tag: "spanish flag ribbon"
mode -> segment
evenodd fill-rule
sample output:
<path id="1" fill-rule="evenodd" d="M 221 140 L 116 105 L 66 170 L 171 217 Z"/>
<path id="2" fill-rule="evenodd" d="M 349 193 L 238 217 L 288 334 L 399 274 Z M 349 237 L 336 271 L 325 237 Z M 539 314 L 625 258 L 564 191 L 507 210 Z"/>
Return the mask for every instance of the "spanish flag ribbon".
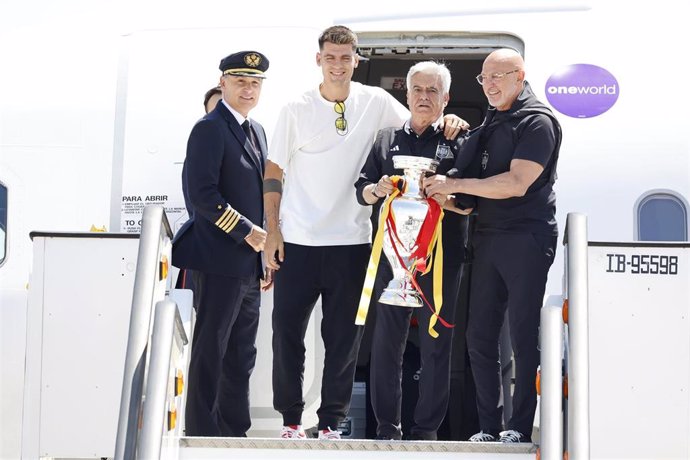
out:
<path id="1" fill-rule="evenodd" d="M 438 319 L 446 327 L 450 328 L 455 327 L 447 322 L 440 316 L 443 300 L 442 288 L 443 280 L 443 256 L 442 233 L 442 221 L 444 213 L 440 205 L 433 199 L 427 197 L 428 210 L 416 241 L 415 250 L 412 254 L 416 270 L 425 275 L 433 268 L 433 296 L 435 309 L 431 306 L 413 277 L 411 277 L 416 288 L 433 314 L 430 318 L 428 332 L 432 337 L 437 338 L 439 334 L 433 329 Z"/>
<path id="2" fill-rule="evenodd" d="M 388 231 L 396 257 L 407 272 L 411 282 L 433 314 L 430 319 L 428 331 L 432 337 L 437 338 L 439 334 L 433 329 L 438 320 L 446 327 L 450 328 L 455 327 L 443 319 L 440 315 L 443 300 L 442 291 L 443 258 L 442 237 L 442 221 L 444 213 L 441 207 L 435 200 L 427 198 L 428 210 L 412 251 L 410 267 L 406 267 L 398 251 L 396 242 L 401 243 L 400 239 L 397 234 L 395 219 L 390 207 L 393 200 L 404 191 L 405 184 L 403 179 L 399 176 L 392 176 L 395 191 L 387 198 L 382 207 L 377 233 L 375 237 L 355 323 L 359 325 L 364 325 L 368 311 L 383 244 L 384 233 Z M 433 295 L 435 310 L 426 298 L 415 278 L 416 272 L 428 273 L 431 269 L 433 265 Z M 436 265 L 432 263 L 436 258 Z"/>
<path id="3" fill-rule="evenodd" d="M 383 245 L 383 239 L 385 232 L 385 228 L 390 212 L 390 206 L 392 202 L 401 192 L 400 188 L 406 188 L 405 180 L 400 176 L 390 176 L 394 186 L 394 191 L 387 197 L 382 206 L 379 218 L 379 225 L 372 245 L 372 249 L 368 265 L 364 284 L 360 299 L 355 321 L 355 325 L 364 325 L 365 323 L 370 303 Z"/>
<path id="4" fill-rule="evenodd" d="M 436 339 L 439 334 L 433 329 L 438 320 L 447 328 L 455 327 L 443 319 L 440 315 L 443 299 L 442 293 L 443 271 L 442 226 L 443 211 L 435 200 L 427 199 L 429 207 L 416 241 L 410 258 L 411 262 L 410 267 L 406 267 L 402 258 L 399 253 L 395 244 L 391 245 L 399 262 L 407 272 L 409 280 L 424 302 L 432 312 L 428 329 L 429 334 Z M 423 276 L 431 270 L 432 264 L 434 269 L 433 274 L 433 296 L 435 308 L 431 305 L 417 281 L 415 275 L 421 271 Z M 389 233 L 393 233 L 390 238 L 399 241 L 394 225 L 389 227 Z M 433 259 L 437 259 L 434 266 Z M 431 252 L 435 248 L 434 254 Z M 391 218 L 389 215 L 389 223 Z"/>
<path id="5" fill-rule="evenodd" d="M 415 249 L 411 256 L 417 270 L 425 274 L 431 269 L 431 263 L 427 266 L 427 260 L 431 261 L 432 255 L 432 250 L 437 241 L 441 227 L 441 223 L 444 213 L 440 206 L 435 200 L 427 198 L 428 210 L 415 243 Z"/>

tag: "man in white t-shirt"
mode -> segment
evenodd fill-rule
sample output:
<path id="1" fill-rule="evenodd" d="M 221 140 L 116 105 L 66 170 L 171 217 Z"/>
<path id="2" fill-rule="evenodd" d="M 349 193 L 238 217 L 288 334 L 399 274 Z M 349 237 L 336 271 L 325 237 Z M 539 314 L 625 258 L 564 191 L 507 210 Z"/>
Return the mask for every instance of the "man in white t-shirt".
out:
<path id="1" fill-rule="evenodd" d="M 385 90 L 350 81 L 358 62 L 356 34 L 344 26 L 332 26 L 321 33 L 316 61 L 323 73 L 323 83 L 282 108 L 271 142 L 264 180 L 264 194 L 267 236 L 265 254 L 267 267 L 275 271 L 273 326 L 273 378 L 274 408 L 282 414 L 284 425 L 281 432 L 282 438 L 303 438 L 302 415 L 304 404 L 302 389 L 305 351 L 304 336 L 315 303 L 321 295 L 323 315 L 321 330 L 325 351 L 320 407 L 317 412 L 319 439 L 339 439 L 338 424 L 348 413 L 359 346 L 363 328 L 354 324 L 355 317 L 370 252 L 371 210 L 358 204 L 352 188 L 378 131 L 383 128 L 403 125 L 410 115 L 408 110 Z M 454 115 L 446 119 L 446 135 L 454 137 L 468 124 Z"/>

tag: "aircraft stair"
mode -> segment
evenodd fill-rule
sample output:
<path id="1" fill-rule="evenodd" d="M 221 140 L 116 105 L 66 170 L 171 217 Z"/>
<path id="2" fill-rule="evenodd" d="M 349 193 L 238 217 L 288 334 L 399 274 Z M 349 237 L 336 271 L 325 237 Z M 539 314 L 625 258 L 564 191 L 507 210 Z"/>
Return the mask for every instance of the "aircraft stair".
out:
<path id="1" fill-rule="evenodd" d="M 236 438 L 191 438 L 180 438 L 179 460 L 262 459 L 296 458 L 303 459 L 397 459 L 441 459 L 484 460 L 495 458 L 499 455 L 501 460 L 534 459 L 537 449 L 535 445 L 526 443 L 520 444 L 482 443 L 431 441 L 388 441 L 343 439 L 334 441 L 280 439 Z"/>

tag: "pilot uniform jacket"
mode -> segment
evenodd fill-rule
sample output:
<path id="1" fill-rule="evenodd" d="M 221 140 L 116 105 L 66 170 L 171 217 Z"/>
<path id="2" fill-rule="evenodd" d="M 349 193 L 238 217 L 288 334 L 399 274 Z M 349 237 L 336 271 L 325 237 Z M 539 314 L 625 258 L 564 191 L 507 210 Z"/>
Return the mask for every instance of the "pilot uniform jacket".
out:
<path id="1" fill-rule="evenodd" d="M 189 219 L 178 232 L 173 241 L 172 262 L 176 267 L 197 270 L 205 273 L 244 278 L 261 276 L 261 255 L 253 250 L 244 240 L 254 225 L 263 226 L 263 191 L 262 187 L 267 145 L 264 129 L 259 123 L 250 120 L 260 152 L 255 152 L 250 141 L 235 117 L 221 101 L 216 108 L 196 123 L 189 137 L 186 156 L 182 173 L 183 190 L 190 212 Z"/>

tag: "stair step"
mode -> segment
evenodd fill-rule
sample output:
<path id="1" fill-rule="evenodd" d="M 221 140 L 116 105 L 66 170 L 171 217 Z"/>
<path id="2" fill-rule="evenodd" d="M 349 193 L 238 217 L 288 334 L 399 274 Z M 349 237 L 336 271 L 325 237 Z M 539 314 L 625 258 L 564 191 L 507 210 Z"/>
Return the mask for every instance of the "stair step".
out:
<path id="1" fill-rule="evenodd" d="M 266 459 L 277 460 L 282 458 L 291 459 L 342 459 L 357 460 L 369 458 L 384 459 L 421 459 L 450 458 L 467 460 L 474 459 L 487 459 L 500 453 L 506 459 L 534 459 L 537 449 L 536 445 L 529 443 L 514 444 L 492 443 L 477 443 L 450 441 L 392 441 L 343 439 L 336 441 L 322 441 L 314 439 L 244 438 L 215 438 L 188 437 L 180 439 L 179 459 Z"/>

